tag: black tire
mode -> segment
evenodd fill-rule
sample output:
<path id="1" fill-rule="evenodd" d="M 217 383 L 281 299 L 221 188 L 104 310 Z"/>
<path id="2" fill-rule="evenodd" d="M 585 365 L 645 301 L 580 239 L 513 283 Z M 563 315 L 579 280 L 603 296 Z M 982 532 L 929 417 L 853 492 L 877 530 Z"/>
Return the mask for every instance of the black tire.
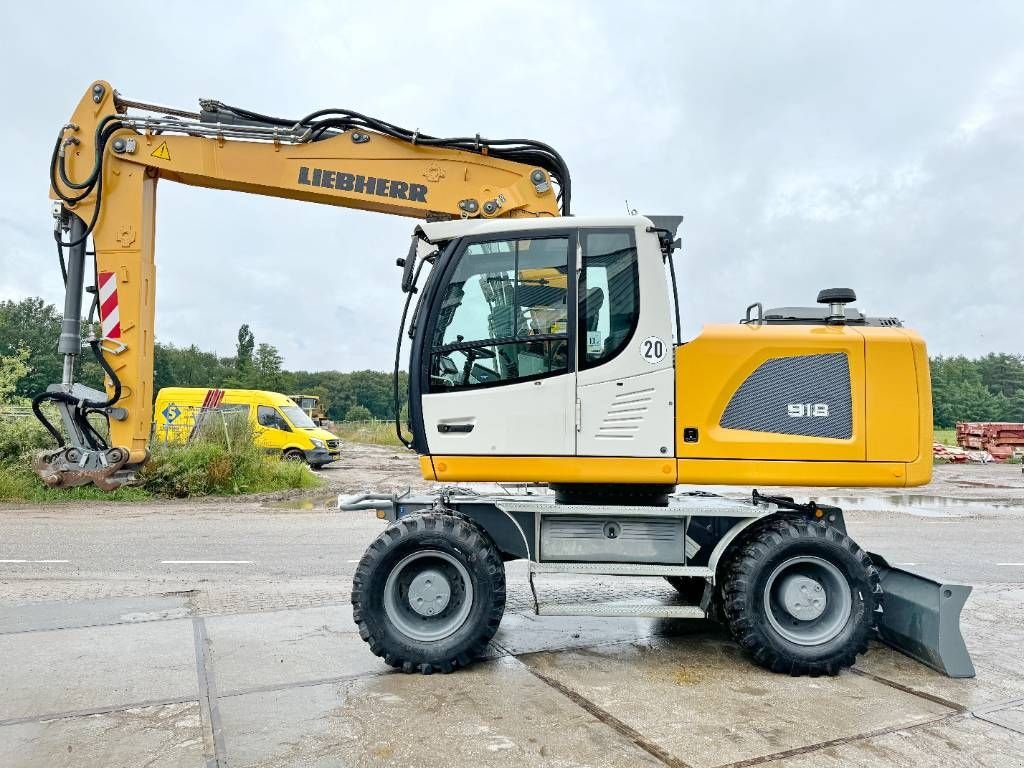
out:
<path id="1" fill-rule="evenodd" d="M 722 588 L 724 618 L 732 636 L 757 664 L 772 671 L 797 675 L 833 675 L 855 663 L 857 655 L 866 651 L 882 606 L 882 592 L 877 571 L 866 552 L 841 531 L 823 523 L 804 519 L 784 518 L 767 521 L 745 536 L 725 567 Z M 801 577 L 800 568 L 809 569 L 805 573 L 817 574 L 826 596 L 824 612 L 818 618 L 802 621 L 787 613 L 776 590 L 776 582 L 785 587 L 785 574 Z"/>
<path id="2" fill-rule="evenodd" d="M 305 455 L 301 450 L 292 448 L 284 451 L 282 455 L 282 460 L 288 461 L 305 462 Z"/>
<path id="3" fill-rule="evenodd" d="M 442 512 L 427 512 L 404 517 L 381 533 L 364 554 L 357 567 L 353 581 L 352 602 L 354 619 L 362 639 L 368 643 L 371 651 L 391 666 L 408 673 L 448 673 L 459 667 L 465 667 L 482 654 L 499 626 L 505 606 L 506 594 L 504 566 L 499 554 L 488 536 L 471 521 Z M 427 563 L 426 567 L 451 568 L 453 574 L 450 598 L 436 617 L 423 617 L 412 612 L 401 600 L 411 603 L 410 584 L 402 591 L 401 583 L 410 567 L 410 558 L 420 558 Z M 456 611 L 467 611 L 464 620 L 446 636 L 433 639 L 415 638 L 398 625 L 402 622 L 419 622 L 422 627 L 441 626 L 442 621 L 452 621 Z M 468 576 L 472 591 L 466 590 L 460 595 L 461 572 Z M 394 570 L 396 574 L 394 581 L 388 580 Z"/>

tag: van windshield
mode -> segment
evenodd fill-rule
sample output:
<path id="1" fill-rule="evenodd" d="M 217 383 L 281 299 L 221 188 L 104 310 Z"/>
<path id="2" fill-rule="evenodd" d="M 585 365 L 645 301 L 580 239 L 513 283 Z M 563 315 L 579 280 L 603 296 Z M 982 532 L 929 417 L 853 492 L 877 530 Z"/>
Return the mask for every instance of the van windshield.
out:
<path id="1" fill-rule="evenodd" d="M 292 424 L 298 428 L 308 429 L 317 427 L 311 419 L 303 410 L 296 406 L 292 405 L 290 406 L 282 406 L 281 410 Z"/>

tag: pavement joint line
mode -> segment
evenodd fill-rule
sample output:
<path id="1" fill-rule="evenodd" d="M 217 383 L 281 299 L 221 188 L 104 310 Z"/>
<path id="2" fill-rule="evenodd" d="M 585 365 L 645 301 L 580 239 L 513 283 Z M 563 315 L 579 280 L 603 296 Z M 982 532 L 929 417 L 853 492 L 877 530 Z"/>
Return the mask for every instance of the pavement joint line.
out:
<path id="1" fill-rule="evenodd" d="M 336 607 L 351 607 L 351 602 L 328 602 L 308 605 L 279 607 L 256 611 L 248 610 L 213 613 L 190 613 L 184 616 L 174 616 L 158 617 L 127 621 L 120 620 L 106 621 L 62 627 L 48 627 L 21 629 L 10 631 L 0 631 L 0 636 L 41 632 L 60 631 L 85 628 L 110 627 L 171 621 L 179 621 L 196 618 L 211 619 L 244 616 L 256 616 L 268 613 L 279 613 L 291 611 Z M 154 597 L 189 595 L 194 596 L 202 590 L 184 590 L 179 592 L 124 596 L 133 599 L 142 599 Z M 43 601 L 23 604 L 19 607 L 46 605 L 56 603 L 71 605 L 93 601 L 87 600 L 69 602 L 59 601 Z M 118 599 L 119 596 L 95 598 L 101 600 Z M 356 634 L 357 630 L 353 628 L 352 633 Z"/>
<path id="2" fill-rule="evenodd" d="M 903 684 L 852 666 L 850 670 L 853 674 L 870 679 L 881 684 L 950 709 L 958 713 L 964 713 L 968 711 L 967 707 L 947 699 Z"/>
<path id="3" fill-rule="evenodd" d="M 206 730 L 204 734 L 204 752 L 208 768 L 227 768 L 226 752 L 222 724 L 219 711 L 216 684 L 212 660 L 210 653 L 210 641 L 207 633 L 204 619 L 197 617 L 192 620 L 193 624 L 197 671 L 201 720 Z M 213 756 L 207 752 L 207 735 L 213 750 Z"/>
<path id="4" fill-rule="evenodd" d="M 513 656 L 529 673 L 565 697 L 602 723 L 626 738 L 637 747 L 670 768 L 693 768 L 689 764 L 676 757 L 659 745 L 648 739 L 642 734 L 589 699 L 558 681 L 535 669 L 521 658 Z M 534 654 L 523 654 L 529 656 Z"/>
<path id="5" fill-rule="evenodd" d="M 972 714 L 977 715 L 987 714 L 1022 705 L 1024 705 L 1024 698 L 1015 698 L 1017 699 L 1006 700 L 999 702 L 990 704 L 971 710 Z"/>
<path id="6" fill-rule="evenodd" d="M 973 717 L 981 720 L 987 723 L 991 724 L 1018 734 L 1024 735 L 1024 728 L 1021 728 L 991 719 L 991 717 L 975 713 L 972 713 Z"/>
<path id="7" fill-rule="evenodd" d="M 372 670 L 310 680 L 266 685 L 240 689 L 234 689 L 218 694 L 218 699 L 223 699 L 261 693 L 266 693 L 300 688 L 342 683 L 367 678 L 373 678 L 390 675 L 397 674 L 396 670 L 390 669 Z"/>
<path id="8" fill-rule="evenodd" d="M 894 733 L 905 732 L 972 716 L 966 712 L 953 712 L 916 723 L 886 727 L 863 733 L 838 738 L 823 742 L 716 766 L 715 768 L 745 768 L 799 756 L 811 754 L 821 750 L 867 740 Z"/>
<path id="9" fill-rule="evenodd" d="M 25 716 L 0 720 L 0 728 L 13 725 L 69 719 L 114 713 L 130 710 L 194 702 L 198 703 L 196 696 L 149 700 L 124 704 L 108 705 L 84 709 Z"/>

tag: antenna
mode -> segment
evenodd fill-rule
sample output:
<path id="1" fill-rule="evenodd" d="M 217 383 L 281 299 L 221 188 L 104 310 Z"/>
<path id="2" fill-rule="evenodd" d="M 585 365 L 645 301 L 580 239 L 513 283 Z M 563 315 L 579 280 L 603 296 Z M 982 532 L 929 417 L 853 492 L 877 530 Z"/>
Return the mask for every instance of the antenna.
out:
<path id="1" fill-rule="evenodd" d="M 628 199 L 625 200 L 627 215 L 637 215 L 637 210 L 631 207 L 629 203 Z"/>

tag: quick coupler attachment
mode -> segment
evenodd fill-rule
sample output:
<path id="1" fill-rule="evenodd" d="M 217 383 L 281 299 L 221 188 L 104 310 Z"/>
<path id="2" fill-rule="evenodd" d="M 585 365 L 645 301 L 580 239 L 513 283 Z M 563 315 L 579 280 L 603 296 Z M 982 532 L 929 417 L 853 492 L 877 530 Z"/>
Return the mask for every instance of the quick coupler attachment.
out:
<path id="1" fill-rule="evenodd" d="M 879 572 L 884 598 L 884 609 L 878 628 L 878 635 L 883 642 L 901 652 L 952 678 L 970 678 L 975 676 L 975 670 L 960 629 L 961 611 L 972 590 L 971 586 L 942 583 L 889 565 L 883 557 L 873 553 L 868 553 Z"/>
<path id="2" fill-rule="evenodd" d="M 129 452 L 121 448 L 91 449 L 75 447 L 63 447 L 37 454 L 32 468 L 47 486 L 64 488 L 92 484 L 104 491 L 112 491 L 135 480 L 135 472 L 124 468 L 129 458 Z"/>

